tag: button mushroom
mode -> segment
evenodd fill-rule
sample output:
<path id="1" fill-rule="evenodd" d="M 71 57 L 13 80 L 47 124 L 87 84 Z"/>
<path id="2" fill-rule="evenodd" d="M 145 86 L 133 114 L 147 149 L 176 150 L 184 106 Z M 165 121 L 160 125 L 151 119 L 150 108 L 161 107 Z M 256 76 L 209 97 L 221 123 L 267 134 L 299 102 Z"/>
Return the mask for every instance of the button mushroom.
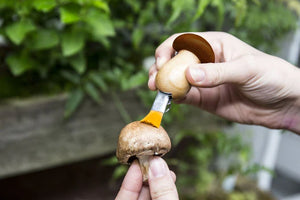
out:
<path id="1" fill-rule="evenodd" d="M 186 79 L 185 75 L 185 71 L 188 66 L 192 64 L 199 63 L 204 63 L 215 62 L 215 56 L 213 51 L 209 43 L 205 39 L 198 35 L 189 33 L 178 36 L 173 43 L 173 47 L 178 53 L 173 58 L 163 65 L 161 69 L 158 72 L 156 78 L 156 86 L 160 91 L 172 94 L 172 98 L 176 99 L 183 98 L 190 89 L 191 87 Z"/>
<path id="2" fill-rule="evenodd" d="M 139 121 L 135 121 L 125 126 L 121 131 L 119 137 L 116 155 L 120 163 L 127 164 L 132 163 L 134 159 L 138 159 L 143 176 L 143 182 L 147 181 L 148 177 L 149 159 L 153 156 L 162 156 L 170 150 L 171 146 L 171 142 L 169 137 L 167 133 L 162 126 L 158 128 L 148 124 Z"/>

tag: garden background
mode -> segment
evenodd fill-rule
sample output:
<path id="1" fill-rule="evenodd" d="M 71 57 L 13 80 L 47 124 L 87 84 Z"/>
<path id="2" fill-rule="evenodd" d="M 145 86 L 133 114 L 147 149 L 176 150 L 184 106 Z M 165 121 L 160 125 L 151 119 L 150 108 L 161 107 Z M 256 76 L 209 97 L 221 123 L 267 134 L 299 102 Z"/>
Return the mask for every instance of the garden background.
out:
<path id="1" fill-rule="evenodd" d="M 156 94 L 147 88 L 148 68 L 152 63 L 155 49 L 161 42 L 174 33 L 194 31 L 223 31 L 228 32 L 255 47 L 267 53 L 279 55 L 291 46 L 289 37 L 293 38 L 299 27 L 300 3 L 296 0 L 160 0 L 149 1 L 129 0 L 120 1 L 115 0 L 0 0 L 0 169 L 1 199 L 112 199 L 118 188 L 126 167 L 118 165 L 114 156 L 114 152 L 119 131 L 125 124 L 142 118 L 148 111 Z M 252 145 L 242 136 L 248 131 L 236 131 L 234 123 L 226 121 L 199 110 L 195 111 L 186 105 L 174 105 L 164 118 L 163 125 L 172 137 L 173 149 L 166 158 L 172 169 L 177 172 L 177 185 L 182 199 L 271 199 L 269 192 L 260 190 L 255 182 L 258 171 L 277 174 L 260 163 L 253 162 L 254 153 Z M 229 188 L 223 185 L 234 177 L 234 184 Z M 296 65 L 299 60 L 291 61 Z"/>

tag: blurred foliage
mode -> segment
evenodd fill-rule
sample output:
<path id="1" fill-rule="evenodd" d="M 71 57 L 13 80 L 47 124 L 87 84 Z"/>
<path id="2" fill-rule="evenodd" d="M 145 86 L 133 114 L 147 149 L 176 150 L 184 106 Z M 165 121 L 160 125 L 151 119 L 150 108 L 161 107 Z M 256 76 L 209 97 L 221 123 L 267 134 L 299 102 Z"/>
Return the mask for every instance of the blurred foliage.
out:
<path id="1" fill-rule="evenodd" d="M 71 116 L 86 95 L 100 104 L 103 94 L 113 90 L 126 90 L 146 85 L 147 77 L 147 72 L 142 66 L 142 62 L 145 57 L 154 55 L 155 48 L 167 37 L 176 32 L 221 30 L 229 32 L 257 47 L 270 52 L 274 49 L 275 41 L 296 25 L 296 15 L 299 5 L 296 1 L 280 0 L 161 0 L 150 1 L 128 0 L 121 1 L 113 0 L 34 0 L 30 1 L 22 0 L 0 0 L 0 83 L 1 87 L 0 98 L 21 97 L 42 94 L 55 94 L 61 92 L 69 91 L 69 99 L 66 105 L 65 117 Z"/>
<path id="2" fill-rule="evenodd" d="M 270 171 L 269 170 L 257 164 L 250 164 L 249 162 L 251 154 L 251 147 L 243 141 L 240 134 L 227 134 L 221 131 L 212 131 L 206 132 L 194 130 L 181 130 L 175 137 L 173 143 L 176 147 L 176 158 L 169 159 L 168 164 L 176 166 L 177 180 L 176 181 L 181 199 L 220 199 L 224 200 L 239 199 L 246 199 L 245 194 L 241 194 L 236 189 L 238 182 L 233 182 L 233 189 L 229 191 L 225 191 L 223 187 L 224 180 L 230 176 L 235 176 L 236 178 L 254 175 L 259 171 L 264 170 Z M 247 192 L 256 198 L 252 200 L 257 200 L 261 199 L 256 196 L 256 192 L 253 188 Z M 234 194 L 240 194 L 242 198 L 233 198 Z"/>
<path id="3" fill-rule="evenodd" d="M 300 2 L 297 0 L 280 0 L 285 3 L 286 3 L 287 7 L 293 11 L 297 13 L 295 14 L 299 15 L 297 16 L 300 17 Z"/>

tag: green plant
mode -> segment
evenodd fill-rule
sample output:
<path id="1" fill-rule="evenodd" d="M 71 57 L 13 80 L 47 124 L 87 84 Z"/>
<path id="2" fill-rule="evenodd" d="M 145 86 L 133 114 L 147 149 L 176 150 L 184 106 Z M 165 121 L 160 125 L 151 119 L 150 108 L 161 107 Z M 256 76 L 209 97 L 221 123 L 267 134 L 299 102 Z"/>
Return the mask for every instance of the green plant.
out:
<path id="1" fill-rule="evenodd" d="M 102 98 L 101 94 L 107 93 L 112 90 L 126 90 L 145 85 L 147 78 L 147 73 L 142 66 L 143 59 L 148 56 L 153 56 L 155 49 L 161 41 L 173 33 L 187 31 L 197 31 L 220 30 L 228 31 L 257 47 L 268 49 L 273 48 L 273 42 L 296 25 L 296 18 L 288 8 L 281 1 L 235 0 L 162 0 L 150 1 L 128 0 L 124 1 L 110 0 L 35 0 L 31 1 L 19 0 L 14 1 L 6 0 L 0 0 L 0 34 L 1 38 L 0 51 L 0 82 L 1 86 L 0 97 L 4 98 L 20 96 L 29 96 L 39 94 L 53 94 L 68 91 L 70 95 L 66 107 L 65 117 L 70 116 L 84 98 L 86 94 L 97 103 L 101 103 Z M 285 15 L 284 21 L 280 16 Z"/>
<path id="2" fill-rule="evenodd" d="M 121 90 L 127 90 L 139 87 L 137 91 L 142 100 L 146 105 L 150 106 L 155 95 L 146 88 L 147 72 L 142 66 L 142 62 L 145 57 L 154 55 L 155 48 L 165 39 L 173 33 L 191 31 L 227 31 L 256 47 L 273 54 L 276 50 L 275 41 L 289 31 L 296 27 L 297 16 L 293 12 L 299 13 L 299 4 L 294 0 L 156 0 L 152 1 L 130 0 L 119 1 L 111 0 L 0 0 L 0 98 L 21 97 L 43 94 L 55 94 L 68 91 L 69 97 L 66 104 L 65 117 L 71 116 L 86 95 L 101 105 L 103 95 L 112 93 L 115 101 L 125 121 L 131 120 L 122 106 L 122 100 L 118 98 L 117 92 Z M 262 167 L 258 166 L 247 166 L 249 154 L 249 148 L 243 145 L 239 137 L 230 137 L 220 132 L 203 133 L 188 130 L 179 132 L 175 139 L 175 143 L 181 145 L 188 140 L 193 141 L 186 144 L 182 155 L 170 160 L 169 163 L 177 167 L 179 189 L 181 194 L 191 198 L 196 196 L 187 196 L 187 191 L 191 191 L 200 196 L 209 191 L 215 182 L 217 187 L 228 174 L 236 174 L 253 173 Z M 164 116 L 164 122 L 171 122 L 173 117 L 184 118 L 185 106 L 175 106 Z M 113 176 L 117 178 L 124 174 L 127 168 L 123 166 L 117 167 Z M 223 158 L 233 161 L 224 167 L 218 167 Z M 114 158 L 105 163 L 115 165 L 118 161 Z"/>
<path id="3" fill-rule="evenodd" d="M 278 49 L 278 41 L 287 31 L 292 30 L 296 27 L 296 15 L 292 12 L 286 8 L 285 4 L 279 3 L 276 1 L 260 1 L 260 6 L 249 6 L 247 9 L 247 13 L 244 18 L 240 23 L 240 25 L 230 29 L 229 30 L 232 34 L 236 35 L 241 39 L 257 47 L 266 52 L 271 53 L 275 53 Z M 243 28 L 247 26 L 247 29 Z M 264 9 L 264 12 L 261 10 Z M 281 16 L 285 16 L 284 18 Z M 265 42 L 268 41 L 268 43 Z"/>
<path id="4" fill-rule="evenodd" d="M 248 187 L 248 194 L 245 194 L 241 194 L 238 190 L 227 192 L 223 190 L 222 185 L 223 182 L 226 177 L 233 175 L 237 177 L 244 177 L 256 174 L 258 171 L 267 169 L 257 164 L 249 164 L 251 153 L 250 146 L 242 140 L 241 135 L 235 134 L 227 134 L 221 131 L 210 131 L 206 132 L 194 130 L 181 130 L 175 137 L 173 143 L 175 147 L 172 158 L 168 159 L 168 163 L 175 167 L 177 175 L 177 186 L 181 199 L 219 199 L 225 200 L 236 199 L 234 196 L 245 196 L 237 199 L 247 199 L 247 195 L 251 195 L 255 197 L 254 200 L 259 199 L 256 195 L 254 188 Z"/>

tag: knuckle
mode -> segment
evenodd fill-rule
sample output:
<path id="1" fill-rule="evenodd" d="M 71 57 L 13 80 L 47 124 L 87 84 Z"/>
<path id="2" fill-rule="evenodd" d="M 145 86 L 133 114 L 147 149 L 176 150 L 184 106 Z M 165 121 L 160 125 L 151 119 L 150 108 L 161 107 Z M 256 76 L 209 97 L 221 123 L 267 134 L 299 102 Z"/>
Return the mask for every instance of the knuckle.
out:
<path id="1" fill-rule="evenodd" d="M 253 78 L 254 77 L 255 77 L 258 72 L 257 63 L 258 62 L 257 59 L 259 59 L 259 56 L 252 54 L 249 54 L 245 55 L 243 59 L 245 71 L 249 72 L 248 73 L 244 73 L 243 78 L 245 82 L 246 82 Z"/>
<path id="2" fill-rule="evenodd" d="M 155 54 L 155 58 L 157 58 L 160 54 L 160 50 L 161 44 L 157 49 L 156 47 Z"/>
<path id="3" fill-rule="evenodd" d="M 233 35 L 229 33 L 225 32 L 224 32 L 224 33 L 227 38 L 234 39 L 238 39 Z"/>
<path id="4" fill-rule="evenodd" d="M 223 67 L 219 67 L 218 65 L 214 71 L 213 76 L 210 77 L 210 81 L 213 85 L 217 85 L 222 83 L 223 82 L 222 78 L 225 72 L 224 73 L 224 69 Z"/>
<path id="5" fill-rule="evenodd" d="M 257 58 L 255 57 L 258 57 L 252 54 L 248 54 L 244 56 L 245 64 L 245 66 L 249 69 L 254 68 L 252 67 L 256 66 L 256 60 Z"/>
<path id="6" fill-rule="evenodd" d="M 150 68 L 148 74 L 150 76 L 157 72 L 157 68 L 155 64 L 153 64 Z"/>
<path id="7" fill-rule="evenodd" d="M 183 33 L 176 33 L 172 35 L 161 44 L 156 48 L 155 52 L 155 56 L 156 58 L 160 56 L 158 55 L 161 55 L 165 49 L 164 50 L 165 46 L 169 46 L 167 45 L 172 41 L 173 44 L 174 39 Z"/>
<path id="8" fill-rule="evenodd" d="M 232 37 L 232 35 L 226 32 L 218 32 L 221 34 L 225 37 Z"/>
<path id="9" fill-rule="evenodd" d="M 174 191 L 172 187 L 166 186 L 165 187 L 161 187 L 159 191 L 153 191 L 151 195 L 152 199 L 155 200 L 159 200 L 168 199 L 168 197 L 173 196 Z"/>
<path id="10" fill-rule="evenodd" d="M 225 41 L 228 40 L 230 41 L 231 40 L 236 37 L 234 37 L 234 36 L 226 32 L 219 32 L 221 39 L 222 37 Z"/>

